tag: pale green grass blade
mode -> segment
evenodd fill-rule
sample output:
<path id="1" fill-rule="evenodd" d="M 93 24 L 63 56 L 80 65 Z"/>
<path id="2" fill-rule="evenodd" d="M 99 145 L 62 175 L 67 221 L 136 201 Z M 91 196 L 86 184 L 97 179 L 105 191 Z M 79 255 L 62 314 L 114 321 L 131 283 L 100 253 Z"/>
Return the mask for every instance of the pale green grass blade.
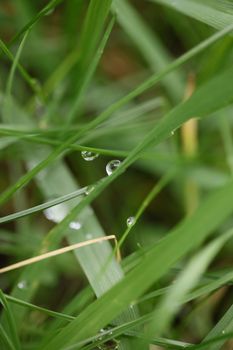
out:
<path id="1" fill-rule="evenodd" d="M 226 117 L 225 113 L 229 113 L 228 112 L 224 112 L 220 114 L 220 121 L 219 119 L 220 128 L 225 149 L 227 163 L 231 172 L 232 175 L 233 173 L 233 140 L 231 132 L 230 124 L 227 117 Z"/>
<path id="2" fill-rule="evenodd" d="M 223 335 L 227 335 L 227 333 L 229 333 L 233 331 L 233 306 L 231 306 L 220 320 L 208 334 L 205 338 L 204 337 L 203 343 L 207 342 L 219 336 Z M 222 339 L 222 340 L 216 343 L 211 345 L 211 350 L 220 350 L 224 344 L 225 343 L 225 339 Z"/>
<path id="3" fill-rule="evenodd" d="M 8 79 L 6 87 L 6 98 L 9 98 L 11 94 L 13 82 L 14 77 L 15 73 L 19 60 L 20 57 L 26 40 L 29 33 L 28 30 L 23 37 L 23 38 L 19 46 L 12 65 Z"/>
<path id="4" fill-rule="evenodd" d="M 28 22 L 10 41 L 10 45 L 17 41 L 21 35 L 22 35 L 27 31 L 32 29 L 32 28 L 40 18 L 44 16 L 57 7 L 63 0 L 52 0 L 47 4 L 46 4 L 44 8 L 40 11 L 39 11 L 37 15 Z"/>
<path id="5" fill-rule="evenodd" d="M 36 206 L 25 210 L 8 215 L 4 217 L 0 218 L 0 223 L 8 222 L 25 216 L 30 215 L 39 211 L 42 211 L 49 208 L 65 202 L 80 196 L 84 196 L 86 193 L 88 187 L 83 188 L 55 199 Z"/>
<path id="6" fill-rule="evenodd" d="M 98 64 L 103 54 L 104 49 L 112 30 L 114 23 L 114 17 L 110 22 L 105 32 L 97 50 L 95 54 L 93 51 L 91 62 L 86 66 L 86 60 L 85 56 L 86 52 L 81 50 L 83 57 L 79 57 L 82 65 L 82 60 L 84 66 L 81 80 L 83 80 L 79 83 L 79 87 L 75 94 L 74 101 L 72 106 L 67 117 L 67 122 L 68 124 L 75 120 L 76 115 L 81 106 L 82 101 L 83 97 L 94 74 Z M 93 23 L 93 16 L 90 16 L 89 21 L 90 22 L 88 25 L 95 26 L 95 23 Z M 102 26 L 106 16 L 104 13 Z M 102 1 L 101 5 L 104 5 L 104 1 Z M 96 13 L 94 18 L 98 18 L 97 17 Z M 91 44 L 90 38 L 88 41 Z M 88 51 L 90 48 L 85 49 Z M 108 13 L 110 7 L 108 7 Z M 98 36 L 96 39 L 98 40 Z M 94 46 L 97 44 L 93 45 Z M 84 64 L 85 61 L 85 66 Z"/>
<path id="7" fill-rule="evenodd" d="M 143 56 L 148 63 L 152 71 L 157 72 L 164 69 L 171 62 L 171 58 L 168 52 L 154 32 L 153 33 L 140 16 L 138 12 L 125 0 L 115 0 L 113 4 L 113 8 L 117 14 L 117 20 L 124 30 L 129 36 Z M 162 81 L 170 96 L 173 100 L 175 102 L 182 100 L 184 92 L 184 88 L 180 72 L 174 72 Z"/>
<path id="8" fill-rule="evenodd" d="M 56 149 L 45 159 L 35 167 L 27 174 L 22 177 L 11 187 L 4 192 L 0 197 L 0 204 L 2 204 L 8 200 L 18 189 L 24 186 L 38 173 L 45 167 L 57 158 L 67 147 L 78 139 L 82 136 L 88 131 L 100 124 L 106 120 L 116 111 L 142 93 L 159 82 L 162 78 L 175 69 L 212 44 L 232 31 L 233 25 L 215 34 L 188 52 L 172 63 L 160 74 L 156 74 L 143 83 L 125 97 L 124 97 L 119 101 L 112 105 L 98 117 L 91 122 L 78 133 L 73 137 L 69 139 Z"/>
<path id="9" fill-rule="evenodd" d="M 10 336 L 11 341 L 13 344 L 15 349 L 19 350 L 20 348 L 20 344 L 15 324 L 14 319 L 10 306 L 9 306 L 4 294 L 0 288 L 0 301 L 5 311 L 7 319 L 7 325 L 9 333 L 8 335 Z"/>
<path id="10" fill-rule="evenodd" d="M 196 19 L 215 28 L 220 29 L 224 28 L 232 23 L 233 17 L 233 10 L 231 7 L 229 12 L 224 12 L 224 9 L 229 9 L 229 7 L 222 2 L 222 6 L 219 6 L 219 0 L 211 0 L 207 1 L 191 0 L 188 1 L 184 0 L 149 0 L 158 3 L 168 6 L 172 8 L 176 11 L 178 11 L 186 15 Z"/>
<path id="11" fill-rule="evenodd" d="M 191 259 L 188 264 L 179 275 L 178 275 L 174 284 L 164 296 L 159 304 L 156 308 L 153 319 L 149 329 L 149 334 L 161 335 L 169 326 L 171 322 L 173 317 L 177 312 L 181 306 L 184 298 L 189 291 L 194 288 L 200 278 L 208 267 L 211 262 L 219 251 L 228 240 L 232 238 L 233 234 L 233 230 L 230 230 L 216 239 L 211 242 Z"/>
<path id="12" fill-rule="evenodd" d="M 6 299 L 8 301 L 15 304 L 28 308 L 32 310 L 36 310 L 40 312 L 44 313 L 49 316 L 56 317 L 54 318 L 59 318 L 63 320 L 70 321 L 74 319 L 75 317 L 61 313 L 57 312 L 41 307 L 38 306 L 34 304 L 29 303 L 17 298 L 15 298 L 9 295 L 5 294 L 4 295 L 4 296 Z"/>
<path id="13" fill-rule="evenodd" d="M 11 350 L 15 350 L 15 348 L 7 334 L 1 324 L 0 325 L 0 345 L 4 346 L 4 349 L 9 350 L 7 349 Z"/>
<path id="14" fill-rule="evenodd" d="M 118 243 L 118 250 L 122 245 L 127 238 L 130 232 L 133 227 L 137 222 L 150 203 L 173 178 L 175 175 L 175 171 L 171 171 L 170 173 L 164 175 L 152 189 L 143 201 L 136 213 L 133 217 L 133 222 L 131 226 L 130 224 L 122 235 Z"/>
<path id="15" fill-rule="evenodd" d="M 43 348 L 43 350 L 61 349 L 66 345 L 71 344 L 76 341 L 80 341 L 90 336 L 95 332 L 102 328 L 122 311 L 126 308 L 128 304 L 138 297 L 153 283 L 167 273 L 170 267 L 191 250 L 198 246 L 232 213 L 233 209 L 232 197 L 233 195 L 233 181 L 230 181 L 227 185 L 212 194 L 204 201 L 193 215 L 186 219 L 174 229 L 171 233 L 150 249 L 144 257 L 143 261 L 120 282 L 102 297 L 92 304 L 74 321 L 73 321 L 66 327 Z M 80 330 L 77 335 L 76 329 Z M 208 212 L 208 217 L 205 213 Z"/>
<path id="16" fill-rule="evenodd" d="M 18 63 L 17 65 L 17 69 L 18 67 L 20 73 L 25 80 L 34 92 L 36 94 L 38 94 L 40 89 L 38 83 L 35 79 L 31 77 L 20 63 Z M 10 61 L 14 62 L 15 59 L 13 55 L 9 49 L 7 47 L 4 42 L 0 39 L 0 47 L 1 49 L 9 59 Z"/>

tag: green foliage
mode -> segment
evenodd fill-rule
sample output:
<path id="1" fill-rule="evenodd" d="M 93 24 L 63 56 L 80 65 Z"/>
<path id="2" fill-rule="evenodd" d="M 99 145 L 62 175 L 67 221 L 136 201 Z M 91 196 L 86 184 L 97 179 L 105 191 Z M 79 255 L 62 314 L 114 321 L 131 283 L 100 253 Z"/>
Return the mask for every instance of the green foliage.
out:
<path id="1" fill-rule="evenodd" d="M 169 0 L 138 1 L 116 0 L 59 0 L 32 2 L 25 0 L 20 5 L 13 1 L 0 4 L 1 93 L 0 132 L 1 171 L 0 178 L 1 194 L 0 241 L 1 267 L 65 246 L 114 234 L 118 242 L 116 248 L 107 240 L 4 274 L 0 274 L 0 298 L 1 306 L 0 346 L 2 350 L 140 349 L 148 349 L 156 345 L 161 349 L 228 349 L 233 334 L 232 313 L 232 273 L 233 151 L 232 127 L 233 79 L 232 56 L 233 9 L 231 1 Z M 112 159 L 118 160 L 116 167 L 108 177 L 105 168 Z M 122 260 L 115 258 L 119 248 Z"/>

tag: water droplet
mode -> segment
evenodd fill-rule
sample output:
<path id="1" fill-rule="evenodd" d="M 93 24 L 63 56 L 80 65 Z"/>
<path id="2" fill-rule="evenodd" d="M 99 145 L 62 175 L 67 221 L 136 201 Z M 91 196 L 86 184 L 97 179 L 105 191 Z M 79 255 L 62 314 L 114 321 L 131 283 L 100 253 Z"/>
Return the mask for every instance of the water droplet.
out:
<path id="1" fill-rule="evenodd" d="M 176 135 L 175 134 L 175 130 L 172 130 L 171 133 L 172 136 Z"/>
<path id="2" fill-rule="evenodd" d="M 92 161 L 98 157 L 99 155 L 100 154 L 89 151 L 82 151 L 81 154 L 84 160 L 88 161 Z"/>
<path id="3" fill-rule="evenodd" d="M 134 225 L 135 223 L 135 217 L 131 216 L 132 217 L 127 218 L 127 226 L 130 227 Z"/>
<path id="4" fill-rule="evenodd" d="M 91 233 L 87 233 L 89 234 L 86 234 L 86 238 L 89 240 L 93 238 L 93 235 Z"/>
<path id="5" fill-rule="evenodd" d="M 50 15 L 54 12 L 54 8 L 51 8 L 50 10 L 46 12 L 45 16 L 49 16 Z"/>
<path id="6" fill-rule="evenodd" d="M 88 186 L 85 192 L 86 195 L 89 195 L 95 188 L 95 186 L 93 185 L 89 185 L 91 186 Z"/>
<path id="7" fill-rule="evenodd" d="M 21 280 L 23 281 L 18 282 L 17 286 L 19 289 L 23 289 L 27 288 L 27 282 L 25 280 Z"/>
<path id="8" fill-rule="evenodd" d="M 222 334 L 225 334 L 225 330 L 222 330 Z"/>
<path id="9" fill-rule="evenodd" d="M 120 166 L 121 162 L 120 160 L 113 160 L 109 162 L 106 166 L 106 171 L 108 176 L 109 176 Z"/>
<path id="10" fill-rule="evenodd" d="M 57 205 L 56 205 L 52 207 L 48 208 L 42 212 L 44 213 L 44 214 L 47 219 L 56 223 L 58 223 L 62 221 L 68 213 L 68 209 L 67 206 L 62 203 Z"/>
<path id="11" fill-rule="evenodd" d="M 70 228 L 75 230 L 79 230 L 82 226 L 78 221 L 72 221 L 69 225 Z"/>

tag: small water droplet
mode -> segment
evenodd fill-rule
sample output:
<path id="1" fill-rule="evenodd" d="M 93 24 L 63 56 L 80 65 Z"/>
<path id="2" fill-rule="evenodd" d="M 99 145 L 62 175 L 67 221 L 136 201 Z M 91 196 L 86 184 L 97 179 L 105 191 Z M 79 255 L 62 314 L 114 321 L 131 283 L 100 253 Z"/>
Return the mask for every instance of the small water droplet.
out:
<path id="1" fill-rule="evenodd" d="M 89 234 L 86 234 L 86 238 L 89 240 L 93 238 L 93 235 L 91 233 L 87 233 Z"/>
<path id="2" fill-rule="evenodd" d="M 120 160 L 113 160 L 109 162 L 106 166 L 106 171 L 108 176 L 109 176 L 120 166 L 121 162 Z"/>
<path id="3" fill-rule="evenodd" d="M 68 209 L 67 206 L 62 203 L 57 205 L 56 205 L 52 207 L 48 208 L 42 212 L 44 213 L 44 214 L 47 219 L 56 223 L 58 223 L 62 221 L 68 213 Z"/>
<path id="4" fill-rule="evenodd" d="M 85 193 L 87 195 L 89 195 L 95 188 L 95 186 L 93 185 L 91 185 L 87 187 Z"/>
<path id="5" fill-rule="evenodd" d="M 172 136 L 176 135 L 175 134 L 175 130 L 172 130 L 171 133 Z"/>
<path id="6" fill-rule="evenodd" d="M 225 334 L 225 330 L 222 330 L 222 334 Z"/>
<path id="7" fill-rule="evenodd" d="M 70 228 L 75 230 L 79 230 L 82 226 L 78 221 L 72 221 L 69 225 Z"/>
<path id="8" fill-rule="evenodd" d="M 50 15 L 54 12 L 54 8 L 51 8 L 50 10 L 46 12 L 45 16 L 49 16 Z"/>
<path id="9" fill-rule="evenodd" d="M 81 154 L 84 160 L 88 161 L 92 161 L 98 157 L 99 155 L 100 154 L 89 151 L 82 151 Z"/>
<path id="10" fill-rule="evenodd" d="M 132 217 L 127 218 L 127 226 L 130 227 L 134 225 L 135 223 L 135 217 L 131 216 Z"/>
<path id="11" fill-rule="evenodd" d="M 25 280 L 21 280 L 23 281 L 18 282 L 17 286 L 19 289 L 23 289 L 27 288 L 27 282 Z"/>

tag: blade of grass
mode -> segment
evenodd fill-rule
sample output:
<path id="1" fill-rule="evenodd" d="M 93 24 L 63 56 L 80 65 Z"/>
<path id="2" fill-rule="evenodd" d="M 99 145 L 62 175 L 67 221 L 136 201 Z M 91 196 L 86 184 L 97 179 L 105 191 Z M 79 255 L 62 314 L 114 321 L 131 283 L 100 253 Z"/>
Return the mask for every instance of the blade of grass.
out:
<path id="1" fill-rule="evenodd" d="M 31 303 L 26 302 L 20 299 L 12 297 L 12 296 L 5 294 L 4 295 L 5 299 L 10 302 L 21 306 L 24 307 L 44 313 L 49 316 L 50 316 L 64 320 L 69 321 L 73 320 L 75 317 L 62 313 L 56 312 L 49 309 L 44 308 Z"/>
<path id="2" fill-rule="evenodd" d="M 190 260 L 188 264 L 178 276 L 175 282 L 164 296 L 155 310 L 153 319 L 149 327 L 148 331 L 148 335 L 159 335 L 166 331 L 170 324 L 175 314 L 183 303 L 183 300 L 187 294 L 197 283 L 201 276 L 208 267 L 208 266 L 223 246 L 228 240 L 232 238 L 233 234 L 233 228 L 211 242 L 198 253 Z"/>
<path id="3" fill-rule="evenodd" d="M 177 11 L 196 19 L 215 28 L 220 29 L 224 28 L 232 23 L 233 17 L 233 10 L 230 14 L 223 11 L 224 5 L 222 2 L 222 9 L 218 8 L 217 3 L 218 5 L 218 0 L 211 0 L 211 3 L 208 4 L 208 1 L 203 2 L 198 0 L 188 0 L 190 1 L 182 0 L 178 0 L 174 1 L 170 0 L 150 0 L 150 1 L 159 3 L 170 7 Z"/>
<path id="4" fill-rule="evenodd" d="M 214 339 L 215 338 L 222 335 L 227 335 L 228 332 L 232 332 L 233 328 L 233 305 L 231 305 L 229 309 L 227 311 L 219 321 L 207 335 L 203 340 L 203 344 Z M 211 346 L 211 350 L 220 350 L 224 344 L 226 339 L 222 339 L 222 340 Z"/>
<path id="5" fill-rule="evenodd" d="M 116 18 L 112 18 L 105 32 L 97 50 L 96 49 L 96 53 L 92 52 L 93 58 L 92 56 L 90 64 L 85 56 L 86 52 L 80 55 L 80 65 L 83 66 L 82 70 L 79 74 L 79 85 L 75 94 L 74 101 L 72 106 L 68 114 L 67 119 L 67 123 L 69 124 L 73 122 L 75 118 L 77 113 L 80 108 L 83 96 L 94 74 L 98 64 L 102 56 L 103 52 L 112 30 Z M 87 27 L 92 26 L 92 33 L 95 32 L 102 31 L 102 27 L 104 23 L 104 20 L 106 16 L 106 9 L 103 15 L 101 16 L 94 12 L 92 16 L 90 15 L 88 19 L 89 23 L 85 26 Z M 102 18 L 101 28 L 98 30 L 96 30 L 95 25 L 93 29 L 93 15 L 95 19 L 98 16 Z M 83 34 L 84 37 L 83 42 L 87 41 L 93 48 L 96 46 L 96 42 L 94 46 L 89 37 L 85 38 L 87 35 Z M 111 1 L 107 0 L 108 4 L 107 13 L 109 12 L 110 6 Z M 105 6 L 103 1 L 100 3 Z M 101 18 L 98 18 L 98 22 L 101 19 Z M 95 41 L 98 41 L 98 36 Z M 93 5 L 96 2 L 92 2 Z M 90 36 L 93 38 L 93 35 Z M 88 48 L 85 49 L 88 51 Z"/>
<path id="6" fill-rule="evenodd" d="M 20 344 L 18 336 L 15 325 L 13 314 L 12 314 L 10 306 L 9 306 L 4 294 L 0 288 L 0 301 L 4 308 L 6 314 L 7 320 L 7 324 L 11 341 L 14 346 L 15 349 L 19 350 L 20 348 Z"/>
<path id="7" fill-rule="evenodd" d="M 3 223 L 11 221 L 25 216 L 30 215 L 39 211 L 42 211 L 46 209 L 65 202 L 77 197 L 85 195 L 88 188 L 87 186 L 85 187 L 80 189 L 73 192 L 57 198 L 53 200 L 44 203 L 19 212 L 14 213 L 1 218 L 0 219 L 0 223 Z"/>
<path id="8" fill-rule="evenodd" d="M 126 0 L 115 0 L 113 3 L 113 8 L 117 14 L 117 19 L 118 23 L 122 26 L 123 30 L 128 34 L 151 68 L 155 72 L 162 70 L 171 62 L 171 58 L 168 52 L 154 32 L 153 33 L 140 16 L 138 12 Z M 177 72 L 174 72 L 162 81 L 174 103 L 182 99 L 184 88 L 182 82 L 181 73 Z"/>
<path id="9" fill-rule="evenodd" d="M 57 7 L 63 0 L 52 0 L 47 4 L 46 4 L 42 10 L 37 13 L 35 17 L 30 20 L 17 34 L 11 39 L 9 45 L 11 45 L 17 41 L 20 37 L 22 35 L 29 30 L 33 29 L 32 28 L 40 19 L 42 17 L 49 13 L 49 12 Z"/>
<path id="10" fill-rule="evenodd" d="M 11 350 L 15 350 L 15 348 L 7 334 L 1 324 L 0 325 L 0 345 L 3 345 L 4 347 L 4 349 L 9 350 L 7 349 Z"/>
<path id="11" fill-rule="evenodd" d="M 40 88 L 38 84 L 37 80 L 31 77 L 20 63 L 19 64 L 18 62 L 17 67 L 22 76 L 28 84 L 32 90 L 35 94 L 39 94 Z M 2 51 L 3 51 L 10 61 L 14 62 L 15 59 L 11 52 L 7 47 L 4 42 L 0 39 L 0 47 Z"/>

